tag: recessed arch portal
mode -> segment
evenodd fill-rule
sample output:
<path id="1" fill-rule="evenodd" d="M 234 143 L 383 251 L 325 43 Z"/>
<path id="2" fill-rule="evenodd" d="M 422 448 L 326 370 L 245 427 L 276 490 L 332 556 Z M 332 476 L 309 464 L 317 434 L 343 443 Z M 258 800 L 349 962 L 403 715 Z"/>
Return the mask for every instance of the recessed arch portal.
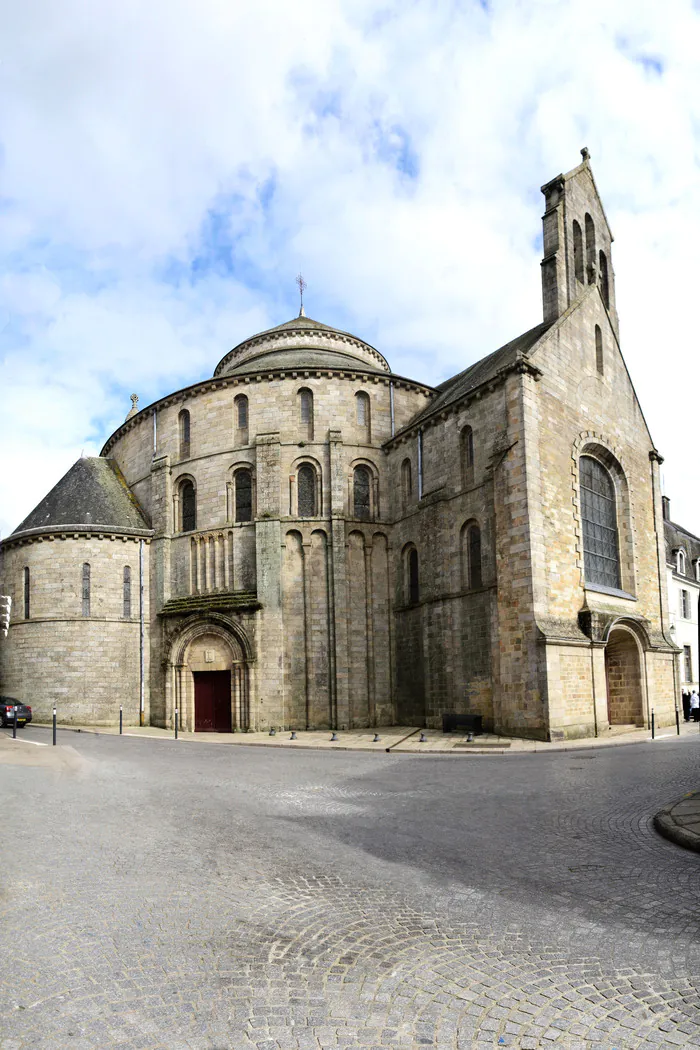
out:
<path id="1" fill-rule="evenodd" d="M 250 665 L 253 657 L 250 644 L 242 628 L 224 617 L 213 617 L 186 623 L 172 641 L 168 661 L 168 678 L 166 702 L 168 724 L 174 725 L 175 711 L 178 711 L 180 727 L 187 731 L 237 731 L 251 728 L 250 705 Z"/>

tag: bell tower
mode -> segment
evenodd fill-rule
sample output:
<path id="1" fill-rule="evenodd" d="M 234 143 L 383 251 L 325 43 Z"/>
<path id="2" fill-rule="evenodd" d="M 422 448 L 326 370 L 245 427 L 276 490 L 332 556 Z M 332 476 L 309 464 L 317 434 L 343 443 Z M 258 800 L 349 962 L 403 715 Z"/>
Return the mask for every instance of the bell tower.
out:
<path id="1" fill-rule="evenodd" d="M 555 321 L 593 285 L 597 287 L 613 328 L 618 333 L 618 321 L 615 300 L 615 286 L 611 255 L 612 235 L 591 170 L 589 152 L 585 147 L 581 150 L 582 162 L 572 171 L 557 176 L 541 188 L 545 198 L 545 212 L 543 218 L 543 235 L 544 251 L 542 263 L 543 321 Z"/>

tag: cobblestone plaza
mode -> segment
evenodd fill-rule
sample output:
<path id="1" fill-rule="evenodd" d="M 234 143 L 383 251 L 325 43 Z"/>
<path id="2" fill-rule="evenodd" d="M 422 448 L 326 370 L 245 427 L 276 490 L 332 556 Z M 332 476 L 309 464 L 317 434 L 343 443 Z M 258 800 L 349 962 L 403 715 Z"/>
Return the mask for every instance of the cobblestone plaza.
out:
<path id="1" fill-rule="evenodd" d="M 698 856 L 659 837 L 651 823 L 658 808 L 696 787 L 700 739 L 692 738 L 577 752 L 476 757 L 304 752 L 64 733 L 53 750 L 49 731 L 29 728 L 18 742 L 0 738 L 3 835 L 1 1050 L 161 1050 L 324 1050 L 328 1048 L 496 1048 L 590 1050 L 700 1046 L 698 906 Z"/>

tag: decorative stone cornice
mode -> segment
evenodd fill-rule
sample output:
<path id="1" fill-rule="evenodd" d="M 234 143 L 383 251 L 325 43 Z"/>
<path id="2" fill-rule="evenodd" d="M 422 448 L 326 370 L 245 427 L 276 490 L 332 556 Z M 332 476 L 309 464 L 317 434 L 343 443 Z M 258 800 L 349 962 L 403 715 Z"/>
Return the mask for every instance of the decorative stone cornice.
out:
<path id="1" fill-rule="evenodd" d="M 86 539 L 113 540 L 120 539 L 125 542 L 143 539 L 148 543 L 154 535 L 154 529 L 132 529 L 94 524 L 67 525 L 43 527 L 25 530 L 19 533 L 14 533 L 0 541 L 0 548 L 6 550 L 14 547 L 33 543 L 50 542 L 57 540 L 63 541 L 71 539 Z"/>

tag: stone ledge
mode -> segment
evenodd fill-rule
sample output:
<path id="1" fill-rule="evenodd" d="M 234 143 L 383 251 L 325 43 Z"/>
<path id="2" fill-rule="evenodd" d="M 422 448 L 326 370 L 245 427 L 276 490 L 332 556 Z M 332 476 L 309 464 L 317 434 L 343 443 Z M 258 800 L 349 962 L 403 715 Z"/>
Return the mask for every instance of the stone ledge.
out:
<path id="1" fill-rule="evenodd" d="M 171 599 L 165 603 L 160 612 L 160 616 L 188 615 L 196 612 L 209 612 L 217 610 L 235 610 L 256 611 L 262 608 L 255 592 L 228 592 L 197 595 Z"/>

